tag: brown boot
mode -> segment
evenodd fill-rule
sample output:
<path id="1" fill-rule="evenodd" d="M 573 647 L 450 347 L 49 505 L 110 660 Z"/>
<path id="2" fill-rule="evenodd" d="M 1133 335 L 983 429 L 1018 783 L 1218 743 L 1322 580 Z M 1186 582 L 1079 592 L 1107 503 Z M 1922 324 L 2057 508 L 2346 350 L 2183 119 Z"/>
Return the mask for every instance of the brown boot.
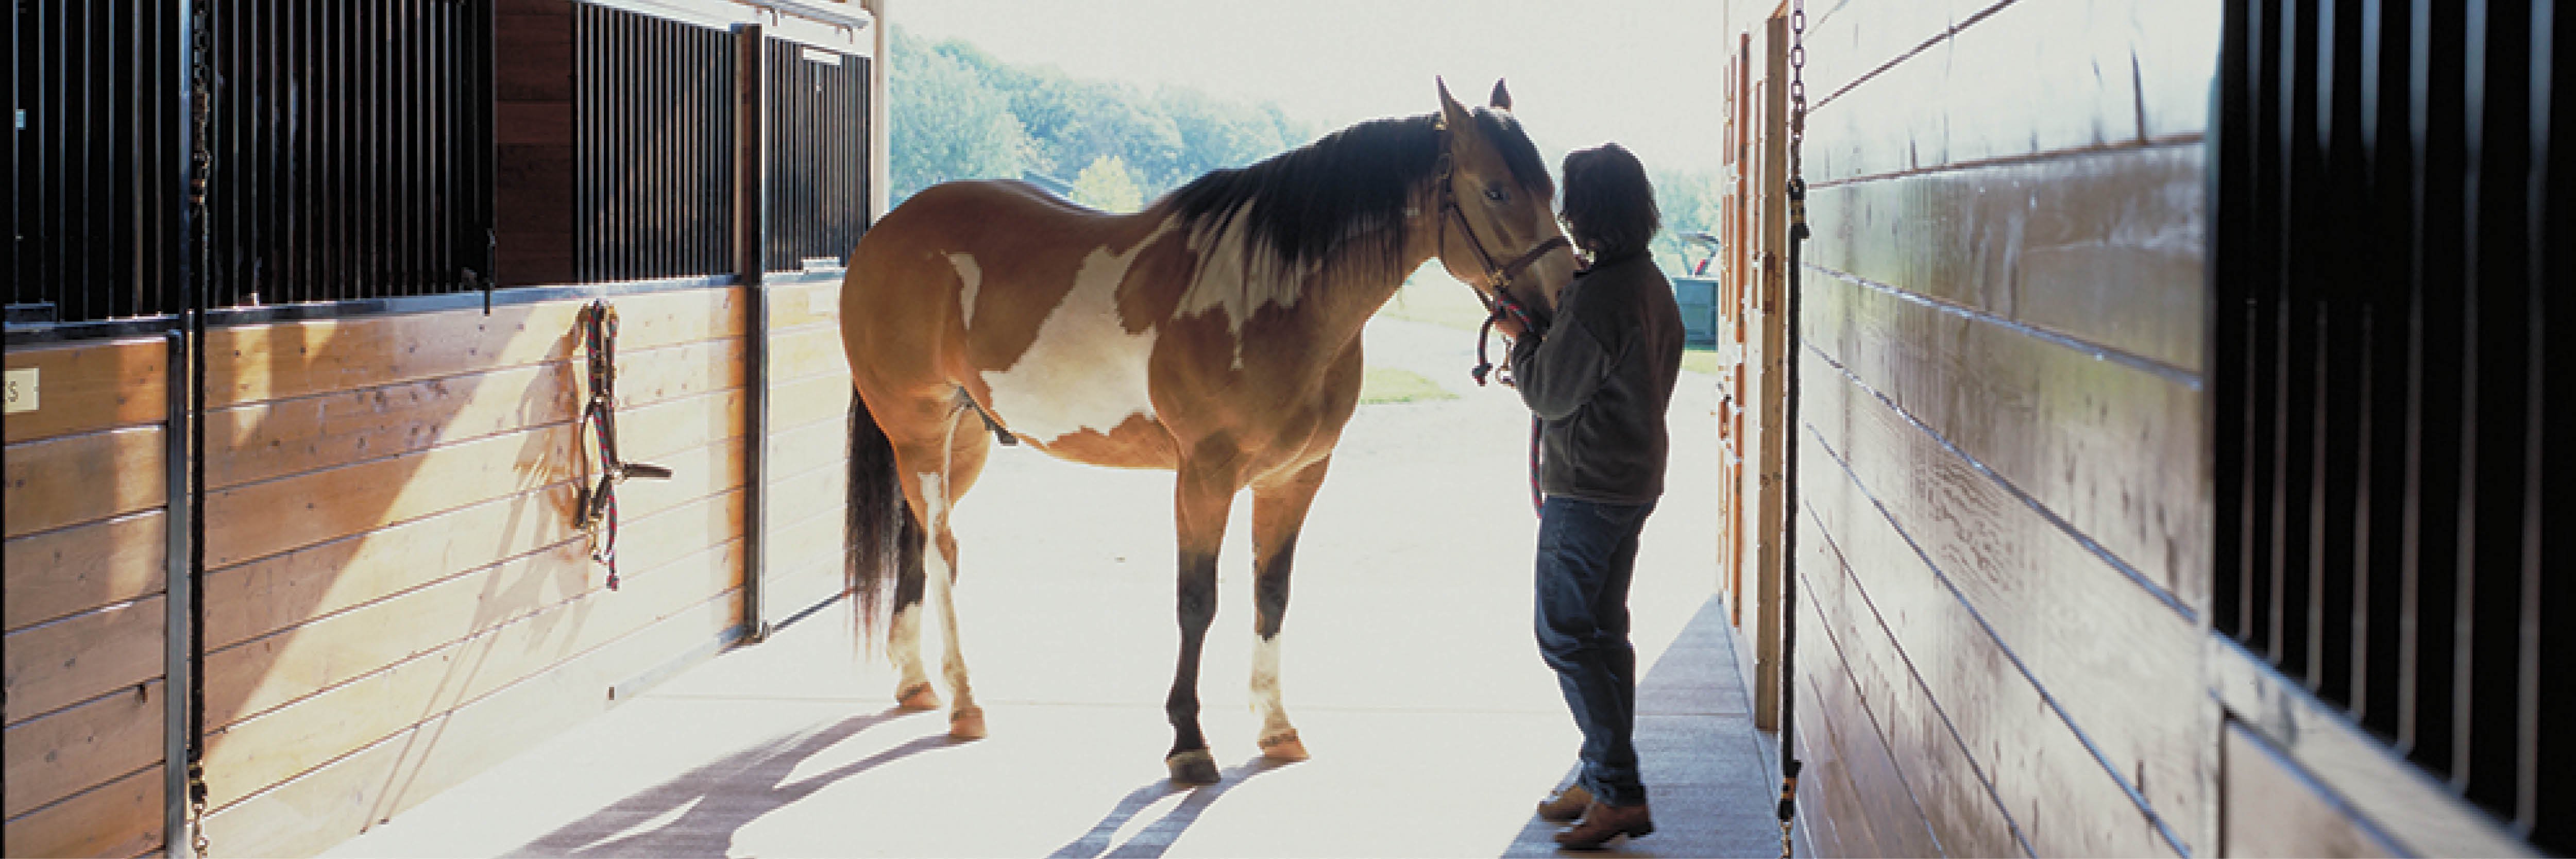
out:
<path id="1" fill-rule="evenodd" d="M 1561 823 L 1572 822 L 1581 818 L 1584 812 L 1593 803 L 1593 798 L 1587 789 L 1580 785 L 1574 785 L 1565 788 L 1550 799 L 1537 804 L 1537 816 L 1544 820 Z"/>
<path id="2" fill-rule="evenodd" d="M 1577 850 L 1597 850 L 1617 836 L 1642 837 L 1654 831 L 1647 804 L 1621 807 L 1605 805 L 1596 801 L 1589 806 L 1581 823 L 1554 837 L 1563 848 Z"/>

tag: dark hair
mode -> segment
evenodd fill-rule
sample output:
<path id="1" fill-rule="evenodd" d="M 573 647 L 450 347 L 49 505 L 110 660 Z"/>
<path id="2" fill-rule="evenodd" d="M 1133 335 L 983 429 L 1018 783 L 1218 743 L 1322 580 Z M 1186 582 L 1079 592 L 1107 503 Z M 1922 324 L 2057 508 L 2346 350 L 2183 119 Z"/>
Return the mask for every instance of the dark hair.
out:
<path id="1" fill-rule="evenodd" d="M 1265 254 L 1272 263 L 1287 266 L 1324 261 L 1349 244 L 1391 270 L 1400 266 L 1404 235 L 1400 228 L 1415 184 L 1434 173 L 1442 142 L 1432 114 L 1365 121 L 1250 166 L 1212 171 L 1174 190 L 1162 204 L 1192 231 L 1215 233 L 1240 226 L 1251 231 L 1245 252 Z M 1547 190 L 1549 178 L 1534 145 L 1509 114 L 1476 107 L 1471 113 L 1485 141 L 1496 148 L 1520 185 Z"/>
<path id="2" fill-rule="evenodd" d="M 1563 161 L 1564 193 L 1563 213 L 1572 241 L 1596 259 L 1616 258 L 1644 251 L 1660 227 L 1660 215 L 1644 167 L 1629 151 L 1614 142 L 1594 148 L 1570 152 Z"/>

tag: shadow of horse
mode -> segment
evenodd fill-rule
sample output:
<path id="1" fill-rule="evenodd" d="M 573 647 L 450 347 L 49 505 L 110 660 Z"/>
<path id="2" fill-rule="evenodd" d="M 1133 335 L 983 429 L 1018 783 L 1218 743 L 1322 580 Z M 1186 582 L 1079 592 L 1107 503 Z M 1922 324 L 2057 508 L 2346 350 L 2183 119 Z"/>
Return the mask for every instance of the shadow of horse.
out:
<path id="1" fill-rule="evenodd" d="M 833 784 L 884 765 L 953 744 L 942 732 L 920 737 L 835 768 L 789 783 L 785 779 L 803 761 L 842 741 L 909 713 L 892 707 L 874 714 L 853 716 L 810 734 L 784 736 L 701 766 L 569 823 L 504 855 L 512 857 L 697 857 L 726 855 L 741 827 Z M 678 816 L 640 831 L 630 831 L 676 812 Z"/>
<path id="2" fill-rule="evenodd" d="M 1231 789 L 1257 775 L 1289 764 L 1259 756 L 1222 772 L 1216 784 L 1193 787 L 1180 786 L 1162 778 L 1128 793 L 1089 831 L 1050 854 L 1050 859 L 1155 859 L 1164 855 L 1175 841 L 1193 825 L 1206 808 Z M 1144 810 L 1175 794 L 1188 794 L 1168 812 L 1113 849 L 1110 843 L 1119 831 Z"/>

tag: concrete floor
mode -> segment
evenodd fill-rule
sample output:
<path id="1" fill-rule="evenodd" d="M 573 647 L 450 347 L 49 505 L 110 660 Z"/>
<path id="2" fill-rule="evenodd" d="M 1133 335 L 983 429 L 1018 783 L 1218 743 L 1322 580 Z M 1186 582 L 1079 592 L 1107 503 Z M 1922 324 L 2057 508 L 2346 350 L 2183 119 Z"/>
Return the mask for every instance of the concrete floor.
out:
<path id="1" fill-rule="evenodd" d="M 1161 709 L 1174 655 L 1169 474 L 1089 469 L 1006 448 L 954 515 L 960 550 L 959 625 L 993 735 L 979 743 L 948 743 L 944 715 L 891 711 L 892 669 L 857 653 L 846 611 L 836 606 L 679 674 L 647 693 L 334 849 L 335 856 L 1518 856 L 1557 852 L 1530 806 L 1567 778 L 1580 738 L 1529 638 L 1531 519 L 1523 463 L 1527 415 L 1508 391 L 1471 387 L 1472 338 L 1452 329 L 1381 319 L 1367 340 L 1371 364 L 1412 368 L 1465 395 L 1455 400 L 1364 407 L 1352 423 L 1300 543 L 1281 666 L 1288 709 L 1315 758 L 1284 767 L 1259 760 L 1248 702 L 1250 578 L 1243 502 L 1221 568 L 1219 615 L 1205 654 L 1202 721 L 1225 774 L 1219 785 L 1176 791 L 1159 760 L 1170 739 Z M 1722 607 L 1716 599 L 1711 379 L 1688 375 L 1672 409 L 1676 447 L 1670 489 L 1646 530 L 1632 603 L 1642 680 L 1638 740 L 1659 831 L 1614 845 L 1613 856 L 1776 856 L 1769 741 L 1752 730 Z"/>

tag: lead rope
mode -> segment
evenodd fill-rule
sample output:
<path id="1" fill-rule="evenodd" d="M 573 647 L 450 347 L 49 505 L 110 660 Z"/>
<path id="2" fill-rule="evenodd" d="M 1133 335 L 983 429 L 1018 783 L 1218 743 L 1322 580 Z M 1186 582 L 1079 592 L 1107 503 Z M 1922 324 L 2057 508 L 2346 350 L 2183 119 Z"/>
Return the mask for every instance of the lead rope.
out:
<path id="1" fill-rule="evenodd" d="M 192 857 L 206 857 L 211 846 L 203 828 L 209 793 L 204 777 L 205 717 L 204 499 L 205 473 L 205 314 L 210 302 L 212 239 L 206 203 L 211 170 L 212 30 L 211 0 L 195 0 L 191 7 L 190 50 L 191 143 L 188 205 L 196 240 L 193 283 L 179 283 L 180 290 L 198 290 L 188 316 L 192 383 L 190 414 L 190 594 L 189 743 L 186 750 L 188 837 Z"/>
<path id="2" fill-rule="evenodd" d="M 1795 754 L 1795 662 L 1797 573 L 1798 443 L 1795 436 L 1800 425 L 1800 390 L 1797 368 L 1804 354 L 1800 311 L 1802 244 L 1811 236 L 1805 210 L 1807 186 L 1803 178 L 1802 149 L 1808 106 L 1803 84 L 1805 15 L 1803 0 L 1792 0 L 1790 70 L 1789 180 L 1787 186 L 1790 224 L 1785 305 L 1789 335 L 1784 411 L 1792 438 L 1784 448 L 1784 505 L 1788 512 L 1783 540 L 1782 613 L 1781 751 L 1783 780 L 1777 812 L 1781 834 L 1781 857 L 1791 859 L 1794 853 L 1793 826 L 1796 814 L 1796 787 L 1802 764 Z"/>
<path id="3" fill-rule="evenodd" d="M 581 427 L 593 437 L 598 452 L 599 472 L 595 486 L 584 490 L 579 502 L 575 525 L 589 533 L 592 559 L 607 566 L 606 587 L 612 591 L 620 588 L 616 549 L 620 523 L 615 488 L 627 478 L 670 479 L 672 471 L 662 466 L 621 461 L 616 448 L 614 415 L 615 343 L 619 325 L 616 310 L 603 300 L 595 300 L 579 315 L 588 362 L 589 397 L 581 418 Z"/>

